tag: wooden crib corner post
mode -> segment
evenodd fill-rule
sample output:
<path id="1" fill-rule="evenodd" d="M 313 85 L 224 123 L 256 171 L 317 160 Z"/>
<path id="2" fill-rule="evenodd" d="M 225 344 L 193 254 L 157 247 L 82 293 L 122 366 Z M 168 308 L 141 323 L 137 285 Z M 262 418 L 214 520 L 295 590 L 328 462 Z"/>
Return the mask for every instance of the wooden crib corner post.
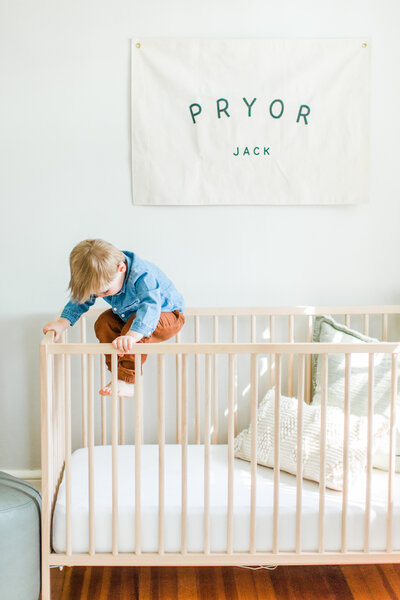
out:
<path id="1" fill-rule="evenodd" d="M 41 600 L 50 600 L 51 595 L 50 584 L 50 565 L 49 561 L 50 547 L 50 514 L 51 510 L 50 495 L 50 464 L 49 437 L 51 432 L 50 423 L 50 413 L 49 406 L 50 402 L 51 386 L 50 357 L 48 350 L 47 344 L 42 343 L 40 346 L 40 383 L 41 405 L 41 444 L 42 492 L 41 529 Z"/>

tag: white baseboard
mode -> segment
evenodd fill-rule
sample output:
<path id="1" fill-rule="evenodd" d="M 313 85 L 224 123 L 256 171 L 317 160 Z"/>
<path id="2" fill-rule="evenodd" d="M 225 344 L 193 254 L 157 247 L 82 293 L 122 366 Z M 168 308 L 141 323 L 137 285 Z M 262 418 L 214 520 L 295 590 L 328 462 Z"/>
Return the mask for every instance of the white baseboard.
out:
<path id="1" fill-rule="evenodd" d="M 32 470 L 34 469 L 29 470 L 29 469 L 24 470 L 2 469 L 4 472 L 23 480 L 41 480 L 41 471 L 40 469 Z"/>

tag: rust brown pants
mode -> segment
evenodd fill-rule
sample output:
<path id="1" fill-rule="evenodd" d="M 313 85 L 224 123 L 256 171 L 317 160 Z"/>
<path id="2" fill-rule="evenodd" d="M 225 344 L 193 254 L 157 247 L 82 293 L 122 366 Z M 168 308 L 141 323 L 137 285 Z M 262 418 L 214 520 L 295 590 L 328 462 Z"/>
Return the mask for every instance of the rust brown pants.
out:
<path id="1" fill-rule="evenodd" d="M 136 314 L 132 315 L 126 323 L 110 309 L 102 313 L 95 323 L 94 327 L 96 336 L 101 343 L 110 343 L 116 338 L 127 333 L 130 329 Z M 170 312 L 162 312 L 156 328 L 149 337 L 143 337 L 138 343 L 158 343 L 169 339 L 178 333 L 184 325 L 185 321 L 184 315 L 177 310 Z M 135 355 L 125 355 L 118 358 L 118 379 L 131 383 L 135 382 Z M 111 356 L 106 354 L 106 365 L 111 372 Z M 147 355 L 141 354 L 141 366 L 146 361 Z"/>

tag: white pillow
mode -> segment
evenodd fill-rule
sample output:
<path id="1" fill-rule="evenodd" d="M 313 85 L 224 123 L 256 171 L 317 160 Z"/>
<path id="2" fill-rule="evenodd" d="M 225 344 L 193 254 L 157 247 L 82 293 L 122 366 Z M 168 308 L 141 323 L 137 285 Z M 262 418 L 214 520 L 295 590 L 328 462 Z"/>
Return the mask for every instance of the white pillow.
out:
<path id="1" fill-rule="evenodd" d="M 327 406 L 326 415 L 326 443 L 325 482 L 327 487 L 337 490 L 343 490 L 343 460 L 344 414 L 340 408 Z M 321 407 L 303 403 L 303 478 L 319 482 L 320 478 L 320 451 Z M 297 423 L 298 399 L 280 396 L 280 469 L 293 474 L 297 474 Z M 275 388 L 272 388 L 261 402 L 257 410 L 257 462 L 268 467 L 274 467 Z M 367 418 L 351 415 L 349 421 L 349 483 L 353 483 L 365 469 L 367 453 Z M 247 460 L 251 460 L 251 449 L 252 429 L 251 424 L 248 429 L 244 429 L 235 439 L 235 456 Z M 380 444 L 388 432 L 387 421 L 379 417 L 374 417 L 374 444 Z"/>
<path id="2" fill-rule="evenodd" d="M 360 416 L 366 416 L 368 411 L 368 354 L 353 353 L 351 357 L 350 398 L 350 413 Z M 383 415 L 389 424 L 390 414 L 391 386 L 391 354 L 375 353 L 374 364 L 374 415 Z M 324 343 L 355 343 L 378 342 L 375 338 L 371 338 L 338 323 L 330 317 L 324 316 L 315 318 L 313 341 Z M 344 409 L 345 359 L 345 354 L 331 354 L 328 358 L 328 376 L 327 399 L 328 405 Z M 320 355 L 314 355 L 313 372 L 313 390 L 312 405 L 321 405 L 321 365 L 322 361 Z M 375 449 L 373 459 L 373 465 L 381 469 L 388 470 L 389 460 L 389 440 L 388 436 L 382 444 L 382 450 Z M 400 471 L 400 398 L 398 394 L 396 404 L 396 456 L 396 471 Z"/>

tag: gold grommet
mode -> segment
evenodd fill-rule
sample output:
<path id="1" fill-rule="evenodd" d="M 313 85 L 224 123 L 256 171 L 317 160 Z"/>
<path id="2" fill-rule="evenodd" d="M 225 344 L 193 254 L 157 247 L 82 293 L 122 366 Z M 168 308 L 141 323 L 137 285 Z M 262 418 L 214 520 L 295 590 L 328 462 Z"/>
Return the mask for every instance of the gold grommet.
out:
<path id="1" fill-rule="evenodd" d="M 136 43 L 136 48 L 141 48 L 141 44 L 140 43 Z"/>
<path id="2" fill-rule="evenodd" d="M 367 46 L 367 43 L 363 43 L 362 46 L 364 48 L 368 47 Z"/>

